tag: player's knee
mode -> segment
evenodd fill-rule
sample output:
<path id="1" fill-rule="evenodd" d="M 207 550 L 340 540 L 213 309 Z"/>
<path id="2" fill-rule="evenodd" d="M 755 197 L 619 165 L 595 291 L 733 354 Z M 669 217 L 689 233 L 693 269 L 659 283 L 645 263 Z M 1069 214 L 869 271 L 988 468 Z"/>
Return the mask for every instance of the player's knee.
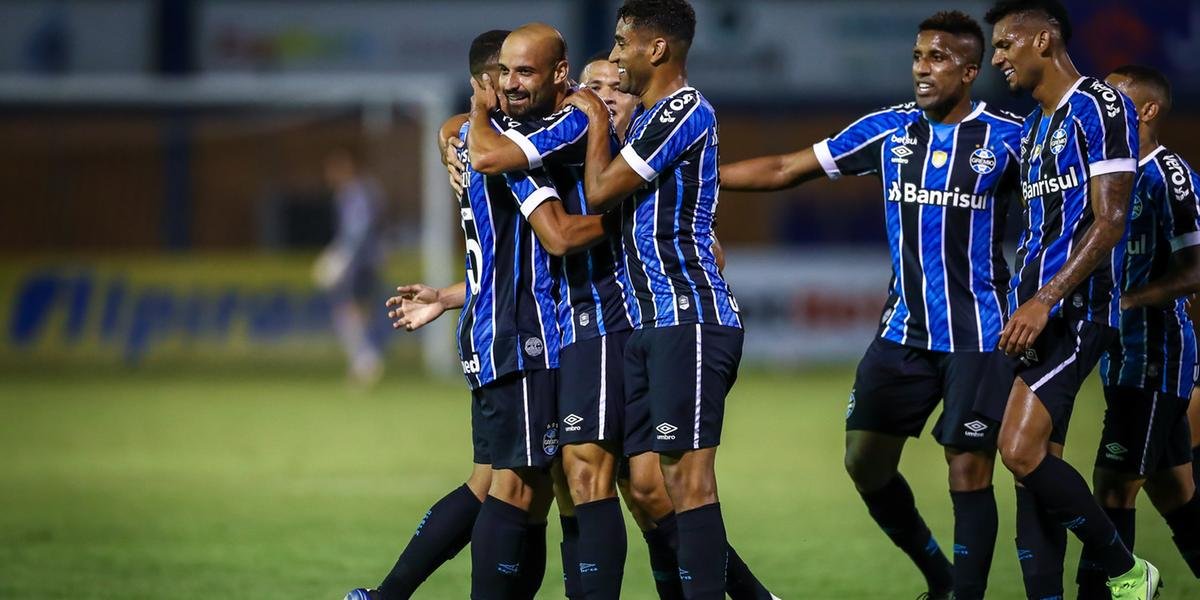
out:
<path id="1" fill-rule="evenodd" d="M 717 487 L 714 473 L 699 469 L 691 469 L 675 468 L 668 471 L 664 469 L 664 478 L 669 496 L 678 511 L 682 511 L 712 503 L 717 501 Z"/>
<path id="2" fill-rule="evenodd" d="M 664 486 L 658 481 L 632 480 L 629 485 L 628 496 L 632 504 L 636 505 L 639 510 L 646 514 L 653 515 L 665 514 L 671 510 L 671 501 Z"/>
<path id="3" fill-rule="evenodd" d="M 1045 457 L 1045 451 L 1030 446 L 1014 439 L 1000 445 L 999 450 L 1003 464 L 1017 479 L 1022 479 L 1034 470 Z"/>
<path id="4" fill-rule="evenodd" d="M 866 453 L 850 445 L 846 450 L 844 458 L 844 465 L 848 474 L 859 490 L 872 490 L 880 488 L 887 484 L 896 474 L 894 469 L 881 468 L 879 461 L 874 460 Z"/>
<path id="5" fill-rule="evenodd" d="M 947 452 L 947 459 L 950 490 L 964 492 L 984 489 L 991 485 L 994 467 L 994 458 L 986 453 L 976 452 Z"/>
<path id="6" fill-rule="evenodd" d="M 1134 508 L 1136 504 L 1136 499 L 1141 486 L 1141 482 L 1109 477 L 1103 478 L 1097 477 L 1094 483 L 1094 495 L 1100 505 L 1106 508 Z"/>

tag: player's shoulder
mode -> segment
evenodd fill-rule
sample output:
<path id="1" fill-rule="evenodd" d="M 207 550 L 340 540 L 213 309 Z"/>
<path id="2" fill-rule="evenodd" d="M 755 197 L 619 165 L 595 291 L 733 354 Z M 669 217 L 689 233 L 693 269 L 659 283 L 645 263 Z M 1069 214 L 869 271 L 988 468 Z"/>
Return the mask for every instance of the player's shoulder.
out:
<path id="1" fill-rule="evenodd" d="M 1103 81 L 1093 77 L 1085 76 L 1078 83 L 1068 96 L 1068 103 L 1071 107 L 1072 113 L 1079 118 L 1095 117 L 1103 119 L 1115 118 L 1123 112 L 1132 112 L 1132 102 L 1123 94 Z"/>
<path id="2" fill-rule="evenodd" d="M 864 116 L 864 119 L 871 120 L 887 121 L 899 123 L 908 123 L 915 122 L 921 118 L 923 111 L 917 105 L 915 101 L 906 102 L 883 107 Z"/>
<path id="3" fill-rule="evenodd" d="M 646 115 L 648 120 L 665 124 L 674 124 L 680 119 L 695 115 L 705 119 L 715 119 L 715 112 L 706 98 L 695 88 L 685 86 L 658 101 L 654 107 Z"/>
<path id="4" fill-rule="evenodd" d="M 1143 160 L 1140 167 L 1153 174 L 1154 170 L 1146 169 L 1151 163 L 1157 167 L 1156 171 L 1160 174 L 1164 184 L 1173 189 L 1194 189 L 1197 178 L 1197 174 L 1190 164 L 1178 153 L 1161 146 Z"/>
<path id="5" fill-rule="evenodd" d="M 992 105 L 984 103 L 981 109 L 980 118 L 984 120 L 994 127 L 1006 131 L 1014 131 L 1018 134 L 1023 129 L 1025 118 L 1010 111 L 992 106 Z"/>

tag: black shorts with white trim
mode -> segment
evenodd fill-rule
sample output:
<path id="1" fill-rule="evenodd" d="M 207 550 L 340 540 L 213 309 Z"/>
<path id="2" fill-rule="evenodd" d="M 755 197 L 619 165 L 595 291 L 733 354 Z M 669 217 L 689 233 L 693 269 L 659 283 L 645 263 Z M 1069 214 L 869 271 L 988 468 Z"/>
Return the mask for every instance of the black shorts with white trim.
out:
<path id="1" fill-rule="evenodd" d="M 1031 389 L 1049 413 L 1053 428 L 1049 441 L 1061 444 L 1065 441 L 1075 399 L 1083 383 L 1094 368 L 1107 348 L 1117 339 L 1118 331 L 1114 328 L 1095 322 L 1052 317 L 1032 346 L 1019 356 L 1009 356 L 999 349 L 993 351 L 993 357 L 999 364 L 996 369 L 1009 369 Z M 982 397 L 975 410 L 996 421 L 1002 420 L 1008 395 L 990 394 Z"/>
<path id="2" fill-rule="evenodd" d="M 562 444 L 605 442 L 623 443 L 625 414 L 623 370 L 624 351 L 632 330 L 626 330 L 577 341 L 560 350 L 559 366 L 558 420 L 560 424 L 560 438 Z"/>
<path id="3" fill-rule="evenodd" d="M 1160 392 L 1124 386 L 1105 386 L 1104 391 L 1106 406 L 1103 431 L 1097 453 L 1095 466 L 1119 472 L 1144 476 L 1190 463 L 1192 458 L 1190 429 L 1187 418 L 1188 399 Z"/>
<path id="4" fill-rule="evenodd" d="M 534 468 L 547 468 L 556 456 L 559 448 L 559 438 L 556 408 L 558 369 L 544 369 L 512 373 L 472 391 L 472 421 L 476 429 L 482 429 L 486 447 L 486 456 L 495 469 Z M 476 462 L 480 462 L 480 448 L 476 446 Z"/>
<path id="5" fill-rule="evenodd" d="M 1012 373 L 998 367 L 989 352 L 941 352 L 906 346 L 876 336 L 859 363 L 846 418 L 846 431 L 868 431 L 900 436 L 918 437 L 929 417 L 940 403 L 944 407 L 933 429 L 935 439 L 944 446 L 970 451 L 995 449 L 998 426 L 996 422 L 976 414 L 974 408 L 979 395 L 1011 387 Z"/>
<path id="6" fill-rule="evenodd" d="M 670 453 L 717 446 L 720 442 L 726 397 L 736 380 L 741 358 L 744 335 L 743 329 L 714 325 L 689 324 L 636 330 L 629 339 L 625 353 L 626 425 L 625 455 L 634 455 L 649 451 Z"/>

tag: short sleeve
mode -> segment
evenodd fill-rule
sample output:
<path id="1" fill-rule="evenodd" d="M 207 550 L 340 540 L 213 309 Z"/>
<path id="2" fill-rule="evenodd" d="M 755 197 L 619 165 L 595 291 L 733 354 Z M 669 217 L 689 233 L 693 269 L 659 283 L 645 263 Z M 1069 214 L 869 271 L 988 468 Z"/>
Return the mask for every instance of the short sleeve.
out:
<path id="1" fill-rule="evenodd" d="M 535 169 L 541 167 L 543 163 L 551 154 L 584 140 L 588 130 L 589 121 L 585 114 L 573 106 L 567 108 L 544 119 L 538 119 L 526 122 L 510 120 L 506 123 L 508 128 L 503 131 L 503 135 L 515 143 L 527 157 L 529 169 Z"/>
<path id="2" fill-rule="evenodd" d="M 1125 96 L 1099 80 L 1091 79 L 1081 84 L 1087 86 L 1084 95 L 1089 99 L 1078 103 L 1082 108 L 1075 117 L 1086 139 L 1087 154 L 1086 159 L 1091 177 L 1112 173 L 1125 172 L 1136 173 L 1138 153 L 1138 128 L 1137 113 L 1130 100 Z"/>
<path id="3" fill-rule="evenodd" d="M 862 175 L 880 171 L 880 148 L 887 136 L 903 126 L 904 120 L 893 107 L 869 114 L 859 119 L 837 134 L 814 145 L 814 152 L 826 175 L 833 180 L 845 175 Z"/>
<path id="4" fill-rule="evenodd" d="M 1171 227 L 1169 233 L 1172 251 L 1178 251 L 1183 248 L 1200 244 L 1200 212 L 1196 190 L 1196 180 L 1192 171 L 1177 155 L 1167 154 L 1158 162 L 1163 168 L 1163 177 L 1164 191 L 1170 212 Z"/>
<path id="5" fill-rule="evenodd" d="M 559 195 L 550 176 L 541 168 L 522 171 L 516 171 L 505 174 L 504 176 L 522 214 L 527 219 L 543 202 L 558 199 Z"/>
<path id="6" fill-rule="evenodd" d="M 620 154 L 631 167 L 646 181 L 652 181 L 664 170 L 676 162 L 688 149 L 715 129 L 715 115 L 696 90 L 688 90 L 660 102 L 632 132 L 632 137 L 621 150 Z"/>

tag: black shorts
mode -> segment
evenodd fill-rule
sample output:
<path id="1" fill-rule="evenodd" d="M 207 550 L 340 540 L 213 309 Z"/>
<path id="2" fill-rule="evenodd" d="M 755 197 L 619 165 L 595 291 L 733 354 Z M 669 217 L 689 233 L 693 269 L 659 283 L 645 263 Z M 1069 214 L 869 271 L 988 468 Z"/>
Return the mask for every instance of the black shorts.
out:
<path id="1" fill-rule="evenodd" d="M 736 380 L 742 352 L 744 332 L 740 329 L 726 326 L 690 324 L 637 330 L 630 337 L 625 350 L 626 431 L 624 453 L 632 456 L 648 451 L 675 452 L 719 446 L 726 396 Z"/>
<path id="2" fill-rule="evenodd" d="M 1051 418 L 1053 428 L 1050 441 L 1062 444 L 1065 440 L 1075 400 L 1079 390 L 1106 350 L 1117 337 L 1119 331 L 1108 326 L 1088 321 L 1070 321 L 1060 316 L 1049 319 L 1045 328 L 1028 350 L 1021 356 L 1008 356 L 999 348 L 992 353 L 998 369 L 1008 369 L 1031 389 L 1046 408 Z M 983 415 L 996 420 L 1002 419 L 1009 395 L 988 395 L 976 407 Z"/>
<path id="3" fill-rule="evenodd" d="M 979 393 L 1002 386 L 1011 386 L 1011 373 L 995 372 L 995 363 L 987 352 L 941 352 L 905 346 L 877 336 L 859 363 L 847 413 L 846 426 L 847 431 L 861 430 L 911 437 L 918 437 L 932 413 L 940 402 L 944 408 L 932 432 L 939 444 L 964 450 L 986 450 L 995 448 L 998 423 L 975 414 L 974 408 Z"/>
<path id="4" fill-rule="evenodd" d="M 483 417 L 483 412 L 478 402 L 474 401 L 475 393 L 472 394 L 471 411 L 472 437 L 473 447 L 473 461 L 475 464 L 488 465 L 492 464 L 491 453 L 488 444 L 487 432 L 485 423 Z"/>
<path id="5" fill-rule="evenodd" d="M 560 438 L 562 444 L 611 441 L 621 444 L 624 434 L 624 404 L 623 355 L 631 331 L 627 330 L 576 342 L 562 349 L 560 353 L 560 370 L 558 401 L 558 420 L 560 424 Z"/>
<path id="6" fill-rule="evenodd" d="M 1096 458 L 1096 466 L 1119 472 L 1147 476 L 1160 471 L 1187 464 L 1192 460 L 1190 432 L 1187 416 L 1188 399 L 1159 392 L 1130 387 L 1104 387 L 1106 406 L 1103 431 Z"/>
<path id="7" fill-rule="evenodd" d="M 510 469 L 524 467 L 547 468 L 559 451 L 558 426 L 556 416 L 557 368 L 513 373 L 472 391 L 472 421 L 477 430 L 482 430 L 491 465 L 497 469 Z M 475 456 L 480 457 L 478 445 Z"/>

